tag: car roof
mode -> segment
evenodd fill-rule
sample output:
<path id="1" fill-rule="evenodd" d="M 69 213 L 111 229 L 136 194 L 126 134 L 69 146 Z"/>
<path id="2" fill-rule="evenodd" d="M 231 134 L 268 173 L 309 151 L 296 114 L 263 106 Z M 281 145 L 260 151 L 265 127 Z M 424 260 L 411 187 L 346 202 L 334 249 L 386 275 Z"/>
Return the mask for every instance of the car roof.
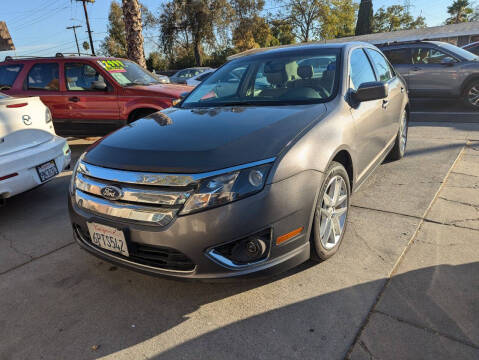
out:
<path id="1" fill-rule="evenodd" d="M 383 48 L 395 47 L 410 46 L 418 45 L 423 44 L 429 44 L 433 45 L 440 46 L 447 43 L 439 41 L 425 40 L 419 40 L 415 41 L 405 41 L 403 42 L 399 41 L 389 42 L 391 43 L 378 44 L 377 46 L 382 49 Z"/>
<path id="2" fill-rule="evenodd" d="M 303 51 L 319 49 L 347 49 L 353 47 L 359 46 L 371 48 L 376 48 L 373 44 L 365 42 L 348 42 L 336 43 L 324 43 L 320 44 L 316 43 L 308 44 L 304 44 L 288 45 L 270 48 L 263 48 L 253 49 L 227 58 L 232 60 L 246 57 L 259 57 L 267 55 L 276 54 L 278 55 L 283 54 L 293 53 Z"/>
<path id="3" fill-rule="evenodd" d="M 97 56 L 78 56 L 60 55 L 62 56 L 38 57 L 33 56 L 29 57 L 13 57 L 9 56 L 5 57 L 4 61 L 0 63 L 0 64 L 5 63 L 27 63 L 34 62 L 36 63 L 56 61 L 65 61 L 86 60 L 90 61 L 107 60 L 120 60 L 129 61 L 128 59 L 122 58 L 113 57 Z"/>
<path id="4" fill-rule="evenodd" d="M 466 48 L 477 46 L 479 45 L 479 41 L 471 43 L 470 43 L 466 45 L 463 46 L 462 48 L 468 49 Z"/>

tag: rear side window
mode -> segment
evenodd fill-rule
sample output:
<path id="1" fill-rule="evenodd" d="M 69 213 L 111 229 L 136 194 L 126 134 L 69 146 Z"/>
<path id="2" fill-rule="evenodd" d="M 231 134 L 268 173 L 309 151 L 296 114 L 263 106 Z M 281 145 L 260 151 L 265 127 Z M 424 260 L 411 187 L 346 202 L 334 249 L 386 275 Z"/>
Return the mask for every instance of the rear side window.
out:
<path id="1" fill-rule="evenodd" d="M 382 54 L 377 51 L 370 49 L 366 49 L 366 51 L 371 58 L 375 68 L 380 81 L 382 82 L 386 82 L 393 78 L 394 74 L 390 66 Z"/>
<path id="2" fill-rule="evenodd" d="M 358 89 L 361 84 L 368 82 L 375 82 L 376 78 L 374 72 L 368 59 L 366 55 L 362 49 L 355 49 L 352 53 L 350 59 L 350 72 L 351 80 L 353 84 L 355 89 Z"/>
<path id="3" fill-rule="evenodd" d="M 456 60 L 451 56 L 437 49 L 433 48 L 421 47 L 412 49 L 412 59 L 414 64 L 439 64 L 445 62 L 455 62 Z"/>
<path id="4" fill-rule="evenodd" d="M 91 66 L 87 64 L 79 63 L 69 63 L 65 65 L 65 76 L 66 86 L 67 90 L 72 91 L 95 91 L 92 85 L 96 81 L 101 81 L 106 83 L 102 75 L 95 69 Z"/>
<path id="5" fill-rule="evenodd" d="M 391 63 L 395 65 L 406 64 L 411 64 L 411 53 L 410 49 L 405 48 L 407 49 L 384 50 L 383 52 L 387 57 Z"/>
<path id="6" fill-rule="evenodd" d="M 27 88 L 30 90 L 40 90 L 59 91 L 59 68 L 57 63 L 40 63 L 34 65 L 31 69 L 28 75 L 27 84 Z"/>
<path id="7" fill-rule="evenodd" d="M 18 64 L 14 65 L 6 65 L 0 66 L 0 90 L 7 90 L 11 88 L 23 66 L 24 65 Z"/>

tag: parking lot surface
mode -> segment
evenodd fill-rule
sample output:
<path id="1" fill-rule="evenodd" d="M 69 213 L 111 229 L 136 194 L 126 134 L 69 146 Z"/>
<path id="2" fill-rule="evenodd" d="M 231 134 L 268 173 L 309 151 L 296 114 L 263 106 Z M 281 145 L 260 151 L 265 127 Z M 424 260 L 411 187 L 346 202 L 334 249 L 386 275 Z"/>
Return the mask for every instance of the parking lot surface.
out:
<path id="1" fill-rule="evenodd" d="M 11 199 L 0 212 L 0 359 L 85 359 L 102 357 L 116 359 L 339 359 L 398 358 L 463 359 L 479 357 L 479 278 L 479 124 L 415 123 L 410 129 L 407 155 L 402 161 L 383 164 L 353 197 L 347 233 L 337 256 L 321 264 L 307 263 L 294 270 L 270 279 L 224 283 L 181 282 L 147 276 L 113 266 L 86 253 L 73 243 L 67 209 L 67 190 L 70 173 L 66 172 L 45 185 Z M 89 141 L 70 141 L 74 159 L 83 151 Z"/>

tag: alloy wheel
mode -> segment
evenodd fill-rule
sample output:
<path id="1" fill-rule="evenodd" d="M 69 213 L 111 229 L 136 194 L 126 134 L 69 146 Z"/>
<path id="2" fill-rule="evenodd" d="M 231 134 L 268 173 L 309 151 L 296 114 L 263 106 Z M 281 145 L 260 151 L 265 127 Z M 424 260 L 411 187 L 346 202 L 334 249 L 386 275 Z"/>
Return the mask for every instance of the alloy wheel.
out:
<path id="1" fill-rule="evenodd" d="M 348 191 L 346 183 L 342 176 L 336 175 L 329 180 L 320 205 L 320 237 L 322 245 L 325 249 L 331 249 L 336 246 L 339 242 L 345 226 L 348 208 Z"/>
<path id="2" fill-rule="evenodd" d="M 408 132 L 407 125 L 407 113 L 408 112 L 404 111 L 401 119 L 400 128 L 400 148 L 401 154 L 404 154 L 406 148 L 407 138 L 407 130 Z"/>
<path id="3" fill-rule="evenodd" d="M 467 98 L 470 104 L 475 107 L 479 108 L 479 84 L 476 84 L 470 88 L 468 93 Z"/>

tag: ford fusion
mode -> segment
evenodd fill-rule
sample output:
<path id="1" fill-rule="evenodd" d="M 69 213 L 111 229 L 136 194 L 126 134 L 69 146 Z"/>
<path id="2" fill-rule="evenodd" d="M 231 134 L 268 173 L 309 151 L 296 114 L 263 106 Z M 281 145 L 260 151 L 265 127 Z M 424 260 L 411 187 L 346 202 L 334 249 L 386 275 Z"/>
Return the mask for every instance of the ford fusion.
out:
<path id="1" fill-rule="evenodd" d="M 74 169 L 70 188 L 69 205 L 74 236 L 79 245 L 93 254 L 113 263 L 151 274 L 202 279 L 262 276 L 289 269 L 309 259 L 325 260 L 337 252 L 345 234 L 351 195 L 387 156 L 393 161 L 402 158 L 406 149 L 408 122 L 408 99 L 405 85 L 378 48 L 364 43 L 297 46 L 259 51 L 233 59 L 211 75 L 174 107 L 149 115 L 114 132 L 93 145 L 81 156 Z"/>

